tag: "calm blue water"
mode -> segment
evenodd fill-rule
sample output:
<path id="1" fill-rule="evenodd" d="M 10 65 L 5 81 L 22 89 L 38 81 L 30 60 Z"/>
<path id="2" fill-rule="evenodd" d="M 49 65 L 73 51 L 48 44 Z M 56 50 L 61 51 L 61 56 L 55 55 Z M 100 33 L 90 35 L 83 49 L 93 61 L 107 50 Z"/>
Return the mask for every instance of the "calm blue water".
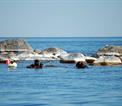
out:
<path id="1" fill-rule="evenodd" d="M 85 69 L 77 69 L 75 68 L 75 64 L 62 64 L 57 61 L 53 62 L 44 63 L 52 65 L 53 64 L 57 66 L 58 67 L 48 67 L 41 69 L 26 69 L 25 67 L 31 63 L 29 62 L 20 62 L 18 63 L 18 67 L 15 69 L 8 69 L 5 64 L 0 64 L 0 106 L 122 106 L 122 66 L 112 67 L 109 66 L 105 67 L 89 66 L 89 68 Z M 33 48 L 44 49 L 50 47 L 57 47 L 62 48 L 67 51 L 70 52 L 80 52 L 86 54 L 86 55 L 93 54 L 100 48 L 106 45 L 106 44 L 121 45 L 122 47 L 122 38 L 24 38 Z M 0 40 L 6 39 L 8 38 L 0 38 Z"/>

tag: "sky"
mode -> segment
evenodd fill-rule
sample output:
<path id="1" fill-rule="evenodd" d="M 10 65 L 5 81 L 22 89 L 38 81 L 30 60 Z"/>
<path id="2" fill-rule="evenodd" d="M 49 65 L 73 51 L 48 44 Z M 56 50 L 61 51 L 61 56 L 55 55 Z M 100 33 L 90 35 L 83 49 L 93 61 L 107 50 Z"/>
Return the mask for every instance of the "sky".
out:
<path id="1" fill-rule="evenodd" d="M 15 37 L 13 36 L 20 37 L 77 37 L 101 37 L 122 36 L 122 0 L 0 0 L 0 37 Z"/>

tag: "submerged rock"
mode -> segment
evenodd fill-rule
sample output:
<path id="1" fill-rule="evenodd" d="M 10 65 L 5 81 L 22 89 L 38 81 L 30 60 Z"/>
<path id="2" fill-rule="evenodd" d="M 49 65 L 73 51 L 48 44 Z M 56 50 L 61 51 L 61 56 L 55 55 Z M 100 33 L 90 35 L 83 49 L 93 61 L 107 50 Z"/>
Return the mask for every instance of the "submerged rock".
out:
<path id="1" fill-rule="evenodd" d="M 60 62 L 63 63 L 76 63 L 80 61 L 81 61 L 85 62 L 85 58 L 83 54 L 79 53 L 68 53 L 70 54 L 62 55 L 60 57 Z"/>
<path id="2" fill-rule="evenodd" d="M 97 53 L 98 56 L 105 55 L 114 55 L 118 56 L 122 55 L 122 46 L 116 46 L 110 45 L 106 45 L 106 46 L 98 50 Z"/>
<path id="3" fill-rule="evenodd" d="M 97 65 L 117 65 L 122 64 L 122 62 L 120 58 L 115 56 L 100 56 L 95 62 L 94 60 L 94 64 Z"/>

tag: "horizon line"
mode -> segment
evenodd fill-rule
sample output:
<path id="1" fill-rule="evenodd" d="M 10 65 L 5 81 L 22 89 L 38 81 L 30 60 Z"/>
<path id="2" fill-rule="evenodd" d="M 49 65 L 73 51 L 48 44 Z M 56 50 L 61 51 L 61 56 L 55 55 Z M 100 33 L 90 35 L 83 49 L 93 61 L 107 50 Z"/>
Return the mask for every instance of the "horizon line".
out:
<path id="1" fill-rule="evenodd" d="M 122 37 L 122 36 L 0 36 L 0 38 L 8 38 L 9 37 L 14 38 L 14 37 L 19 38 L 23 37 L 26 38 L 32 37 L 43 38 L 77 38 L 75 37 L 80 38 L 85 38 L 92 37 L 90 38 L 94 37 L 92 38 L 99 37 L 97 38 L 108 37 Z"/>

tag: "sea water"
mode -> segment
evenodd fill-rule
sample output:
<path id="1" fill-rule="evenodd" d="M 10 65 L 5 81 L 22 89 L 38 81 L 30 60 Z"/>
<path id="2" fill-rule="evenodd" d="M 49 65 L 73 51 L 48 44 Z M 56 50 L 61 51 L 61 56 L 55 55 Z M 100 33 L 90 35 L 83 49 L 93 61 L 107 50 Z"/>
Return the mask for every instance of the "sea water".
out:
<path id="1" fill-rule="evenodd" d="M 19 62 L 18 63 L 18 67 L 14 69 L 8 69 L 6 65 L 4 64 L 0 64 L 0 106 L 122 106 L 122 66 L 89 66 L 89 68 L 83 69 L 77 69 L 74 64 L 62 64 L 57 61 L 47 62 L 44 63 L 44 65 L 48 64 L 49 65 L 54 65 L 57 67 L 46 67 L 42 69 L 27 69 L 26 66 L 30 64 L 31 64 L 31 62 L 21 61 Z M 118 45 L 122 46 L 122 38 L 116 38 L 118 37 L 110 38 L 55 38 L 36 38 L 32 37 L 34 38 L 24 38 L 34 49 L 38 49 L 42 50 L 51 47 L 58 47 L 63 49 L 68 52 L 78 53 L 82 53 L 85 55 L 94 55 L 98 49 L 106 45 Z M 4 40 L 9 38 L 0 38 L 0 40 Z"/>

